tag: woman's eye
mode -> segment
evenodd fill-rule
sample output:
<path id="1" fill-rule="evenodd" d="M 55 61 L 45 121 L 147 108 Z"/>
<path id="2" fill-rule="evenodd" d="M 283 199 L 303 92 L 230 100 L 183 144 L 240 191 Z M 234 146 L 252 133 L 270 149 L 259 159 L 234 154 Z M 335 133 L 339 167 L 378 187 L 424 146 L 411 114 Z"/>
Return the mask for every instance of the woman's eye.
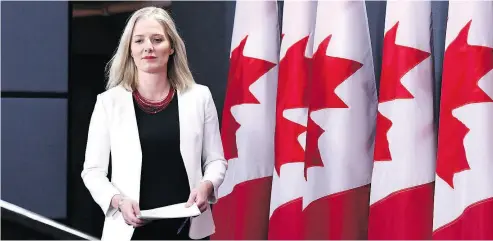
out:
<path id="1" fill-rule="evenodd" d="M 154 41 L 159 43 L 163 41 L 163 39 L 159 38 L 155 39 Z"/>
<path id="2" fill-rule="evenodd" d="M 134 43 L 141 43 L 143 41 L 139 39 L 134 41 L 136 42 Z"/>

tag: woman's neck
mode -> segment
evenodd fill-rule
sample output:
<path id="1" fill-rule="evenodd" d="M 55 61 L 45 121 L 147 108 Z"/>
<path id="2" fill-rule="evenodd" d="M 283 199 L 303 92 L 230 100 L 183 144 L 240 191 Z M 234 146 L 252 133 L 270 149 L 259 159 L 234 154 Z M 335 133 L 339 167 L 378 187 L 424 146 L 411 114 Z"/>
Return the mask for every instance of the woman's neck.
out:
<path id="1" fill-rule="evenodd" d="M 138 72 L 138 85 L 137 89 L 141 96 L 142 96 L 146 99 L 153 101 L 157 101 L 161 100 L 165 98 L 169 92 L 170 86 L 167 76 L 167 72 L 159 73 L 152 73 Z"/>

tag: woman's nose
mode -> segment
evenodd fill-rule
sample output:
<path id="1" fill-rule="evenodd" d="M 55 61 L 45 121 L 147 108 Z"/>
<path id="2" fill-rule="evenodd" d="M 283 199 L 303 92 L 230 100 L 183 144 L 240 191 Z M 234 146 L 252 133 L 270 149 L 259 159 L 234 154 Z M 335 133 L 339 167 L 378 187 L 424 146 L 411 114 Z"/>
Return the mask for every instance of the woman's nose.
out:
<path id="1" fill-rule="evenodd" d="M 144 40 L 144 48 L 146 52 L 151 52 L 153 50 L 153 46 L 151 41 L 150 40 L 146 40 L 145 42 Z"/>

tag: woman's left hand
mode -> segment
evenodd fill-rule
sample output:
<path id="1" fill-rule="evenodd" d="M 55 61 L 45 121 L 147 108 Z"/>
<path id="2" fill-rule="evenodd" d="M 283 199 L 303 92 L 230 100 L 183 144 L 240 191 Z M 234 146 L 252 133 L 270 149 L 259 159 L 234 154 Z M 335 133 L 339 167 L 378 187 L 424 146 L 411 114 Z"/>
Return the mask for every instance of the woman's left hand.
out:
<path id="1" fill-rule="evenodd" d="M 208 206 L 207 204 L 208 198 L 211 194 L 213 190 L 213 186 L 211 182 L 210 181 L 206 181 L 201 183 L 199 187 L 192 190 L 190 194 L 189 198 L 185 206 L 187 208 L 193 205 L 193 203 L 196 203 L 201 212 L 205 212 Z"/>

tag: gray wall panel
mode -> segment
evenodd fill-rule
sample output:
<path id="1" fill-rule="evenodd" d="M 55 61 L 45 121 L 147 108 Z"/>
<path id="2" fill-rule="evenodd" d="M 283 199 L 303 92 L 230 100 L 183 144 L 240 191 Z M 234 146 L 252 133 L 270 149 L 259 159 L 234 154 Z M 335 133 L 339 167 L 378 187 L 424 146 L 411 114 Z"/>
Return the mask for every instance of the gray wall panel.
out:
<path id="1" fill-rule="evenodd" d="M 66 214 L 67 152 L 67 99 L 35 99 L 13 98 L 2 98 L 1 147 L 1 180 L 2 200 L 9 202 L 50 218 L 65 218 Z"/>
<path id="2" fill-rule="evenodd" d="M 68 2 L 55 1 L 53 2 L 40 2 L 9 1 L 2 2 L 1 13 L 1 50 L 2 56 L 1 67 L 2 91 L 26 91 L 35 92 L 39 91 L 48 92 L 67 92 L 68 60 Z"/>

